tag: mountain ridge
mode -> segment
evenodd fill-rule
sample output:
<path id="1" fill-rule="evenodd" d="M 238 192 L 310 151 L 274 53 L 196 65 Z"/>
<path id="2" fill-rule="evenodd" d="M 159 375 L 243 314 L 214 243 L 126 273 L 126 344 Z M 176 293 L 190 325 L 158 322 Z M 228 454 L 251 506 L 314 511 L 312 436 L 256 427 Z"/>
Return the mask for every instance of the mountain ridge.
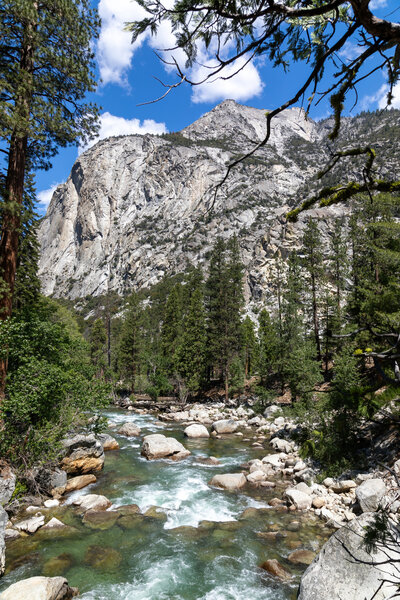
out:
<path id="1" fill-rule="evenodd" d="M 78 158 L 67 181 L 56 189 L 39 231 L 41 250 L 39 272 L 44 294 L 74 299 L 88 295 L 99 295 L 114 290 L 121 294 L 154 284 L 166 274 L 180 272 L 188 264 L 199 264 L 206 268 L 211 245 L 218 235 L 226 238 L 235 233 L 239 236 L 246 273 L 246 298 L 253 304 L 268 301 L 277 255 L 286 256 L 291 249 L 297 248 L 306 217 L 318 215 L 328 236 L 332 218 L 347 212 L 346 207 L 334 206 L 328 210 L 316 209 L 301 216 L 298 224 L 286 224 L 284 214 L 317 186 L 344 176 L 355 179 L 360 176 L 362 162 L 348 160 L 319 183 L 314 178 L 334 148 L 325 141 L 330 121 L 316 122 L 306 117 L 302 109 L 289 109 L 274 119 L 271 140 L 232 171 L 225 185 L 215 193 L 215 186 L 223 180 L 228 163 L 253 147 L 255 134 L 260 141 L 265 133 L 265 111 L 242 106 L 228 99 L 179 132 L 158 136 L 149 134 L 121 136 L 101 140 Z M 368 113 L 343 122 L 339 146 L 359 144 L 368 136 L 374 136 L 383 156 L 376 163 L 379 173 L 383 177 L 400 169 L 400 163 L 392 151 L 391 136 L 400 129 L 400 111 L 391 111 L 383 116 Z"/>

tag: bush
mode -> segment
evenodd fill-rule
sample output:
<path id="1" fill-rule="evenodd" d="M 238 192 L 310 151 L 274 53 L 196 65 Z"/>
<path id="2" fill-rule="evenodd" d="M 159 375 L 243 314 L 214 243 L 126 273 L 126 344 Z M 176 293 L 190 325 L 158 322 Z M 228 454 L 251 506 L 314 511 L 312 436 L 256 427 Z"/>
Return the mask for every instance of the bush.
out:
<path id="1" fill-rule="evenodd" d="M 94 411 L 109 403 L 109 385 L 94 377 L 94 369 L 90 362 L 88 347 L 77 330 L 59 322 L 52 322 L 58 317 L 46 302 L 37 312 L 33 311 L 28 317 L 14 318 L 0 323 L 0 358 L 8 358 L 8 372 L 5 398 L 0 408 L 0 417 L 4 425 L 0 438 L 0 454 L 13 464 L 16 469 L 26 469 L 34 464 L 48 462 L 56 458 L 60 448 L 60 441 L 75 424 L 85 431 L 90 425 L 89 420 Z"/>

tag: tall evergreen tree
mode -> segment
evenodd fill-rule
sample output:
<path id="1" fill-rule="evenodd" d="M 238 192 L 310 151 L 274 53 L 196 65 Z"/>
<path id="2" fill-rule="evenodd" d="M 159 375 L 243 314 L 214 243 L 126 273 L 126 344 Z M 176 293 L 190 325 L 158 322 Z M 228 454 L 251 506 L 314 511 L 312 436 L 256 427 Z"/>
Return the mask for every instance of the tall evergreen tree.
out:
<path id="1" fill-rule="evenodd" d="M 244 374 L 246 378 L 252 375 L 254 371 L 255 367 L 257 363 L 258 353 L 257 342 L 254 323 L 250 317 L 246 316 L 242 323 L 242 336 L 243 342 L 244 364 Z"/>
<path id="2" fill-rule="evenodd" d="M 174 369 L 174 357 L 179 344 L 182 333 L 182 287 L 180 283 L 177 283 L 173 288 L 168 297 L 166 303 L 163 317 L 163 321 L 161 331 L 161 348 L 167 366 L 172 372 Z"/>
<path id="3" fill-rule="evenodd" d="M 0 276 L 2 280 L 0 303 L 0 319 L 6 319 L 11 315 L 18 259 L 18 249 L 26 169 L 47 168 L 58 147 L 74 143 L 80 138 L 86 139 L 94 129 L 97 118 L 97 109 L 84 101 L 86 93 L 95 89 L 92 43 L 98 32 L 99 22 L 96 12 L 91 8 L 89 0 L 22 0 L 6 0 L 0 4 L 0 135 L 6 152 L 5 179 L 0 247 Z M 7 363 L 3 359 L 0 363 L 0 396 L 4 396 Z"/>
<path id="4" fill-rule="evenodd" d="M 94 321 L 90 331 L 90 352 L 92 363 L 95 366 L 98 377 L 102 378 L 104 376 L 104 372 L 106 365 L 106 345 L 107 335 L 103 320 L 99 318 Z"/>
<path id="5" fill-rule="evenodd" d="M 265 385 L 270 377 L 271 377 L 277 365 L 277 357 L 279 350 L 279 321 L 278 324 L 278 328 L 273 322 L 269 314 L 265 308 L 260 312 L 258 332 L 259 348 L 259 358 L 258 365 L 261 382 Z"/>
<path id="6" fill-rule="evenodd" d="M 309 217 L 302 239 L 302 250 L 304 254 L 303 265 L 309 278 L 312 309 L 312 320 L 318 360 L 321 361 L 322 356 L 319 327 L 318 300 L 318 289 L 323 271 L 323 255 L 321 249 L 321 238 L 318 227 L 317 222 Z"/>
<path id="7" fill-rule="evenodd" d="M 241 320 L 244 303 L 243 288 L 243 266 L 241 262 L 238 242 L 236 236 L 225 244 L 221 237 L 217 239 L 211 256 L 209 274 L 206 286 L 207 306 L 208 339 L 209 359 L 212 366 L 218 366 L 224 383 L 226 400 L 228 399 L 229 389 L 229 372 L 232 361 L 241 351 L 243 342 Z"/>
<path id="8" fill-rule="evenodd" d="M 129 380 L 132 395 L 135 390 L 135 384 L 140 362 L 141 342 L 141 333 L 140 329 L 141 323 L 141 311 L 137 295 L 133 292 L 128 299 L 128 306 L 123 321 L 118 355 L 119 361 L 119 366 L 123 376 Z"/>
<path id="9" fill-rule="evenodd" d="M 207 340 L 206 325 L 206 320 L 203 291 L 201 286 L 197 286 L 192 292 L 187 311 L 183 321 L 183 332 L 175 356 L 175 367 L 177 375 L 181 379 L 182 393 L 185 389 L 190 393 L 194 393 L 198 392 L 204 382 L 205 377 L 206 357 L 206 344 Z"/>

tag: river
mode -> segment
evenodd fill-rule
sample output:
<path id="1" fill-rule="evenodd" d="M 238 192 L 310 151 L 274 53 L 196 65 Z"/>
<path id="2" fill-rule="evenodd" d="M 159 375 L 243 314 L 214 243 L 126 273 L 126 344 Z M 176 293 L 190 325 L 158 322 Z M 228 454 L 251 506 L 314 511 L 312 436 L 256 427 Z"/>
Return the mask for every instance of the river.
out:
<path id="1" fill-rule="evenodd" d="M 148 461 L 140 455 L 141 439 L 123 437 L 114 434 L 120 445 L 120 450 L 106 453 L 105 467 L 96 483 L 69 496 L 66 505 L 48 511 L 72 528 L 65 536 L 43 536 L 39 533 L 10 543 L 7 549 L 7 571 L 0 583 L 0 592 L 16 581 L 36 575 L 65 575 L 70 585 L 79 587 L 82 600 L 289 600 L 296 598 L 296 591 L 304 566 L 292 564 L 287 557 L 296 549 L 318 550 L 329 534 L 313 516 L 289 513 L 269 506 L 267 500 L 280 495 L 279 490 L 250 489 L 240 494 L 210 488 L 207 483 L 215 473 L 240 472 L 240 465 L 253 458 L 262 458 L 268 451 L 251 448 L 251 443 L 233 435 L 220 439 L 184 439 L 182 426 L 161 424 L 152 415 L 141 415 L 115 409 L 105 414 L 114 423 L 134 422 L 141 427 L 143 435 L 158 432 L 175 437 L 193 453 L 190 457 L 177 463 L 164 460 Z M 107 530 L 93 530 L 85 526 L 70 504 L 76 496 L 89 493 L 103 494 L 113 502 L 113 508 L 132 503 L 138 504 L 142 513 L 154 505 L 163 511 L 153 511 L 153 518 L 124 517 Z M 262 562 L 275 557 L 293 574 L 288 583 L 282 583 L 258 567 Z M 220 465 L 203 465 L 197 459 L 214 455 L 220 460 Z"/>

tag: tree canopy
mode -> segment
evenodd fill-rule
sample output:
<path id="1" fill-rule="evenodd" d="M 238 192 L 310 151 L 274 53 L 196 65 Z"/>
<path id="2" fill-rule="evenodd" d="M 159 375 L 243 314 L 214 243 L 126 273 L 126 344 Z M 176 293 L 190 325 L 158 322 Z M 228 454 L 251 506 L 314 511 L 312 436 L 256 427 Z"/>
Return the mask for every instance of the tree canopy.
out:
<path id="1" fill-rule="evenodd" d="M 329 97 L 334 116 L 334 123 L 329 136 L 332 141 L 337 137 L 346 99 L 351 97 L 357 104 L 359 84 L 378 71 L 385 70 L 388 88 L 387 103 L 392 104 L 393 89 L 400 76 L 400 23 L 377 17 L 375 3 L 370 0 L 240 0 L 177 0 L 172 6 L 159 0 L 137 0 L 147 12 L 145 19 L 127 24 L 127 29 L 132 32 L 134 41 L 145 32 L 155 35 L 161 25 L 169 23 L 175 36 L 176 46 L 167 50 L 183 50 L 186 56 L 185 66 L 174 57 L 170 63 L 175 69 L 177 81 L 170 85 L 165 84 L 166 90 L 161 98 L 185 81 L 194 86 L 220 78 L 227 79 L 233 77 L 251 61 L 261 56 L 267 58 L 274 67 L 281 67 L 286 71 L 296 68 L 296 62 L 307 66 L 307 75 L 299 68 L 299 74 L 304 78 L 296 87 L 294 94 L 266 114 L 266 134 L 245 156 L 250 156 L 269 141 L 271 133 L 271 121 L 277 114 L 301 101 L 306 107 L 306 112 L 324 98 Z M 363 182 L 353 182 L 325 188 L 315 197 L 309 199 L 288 215 L 288 220 L 296 220 L 298 213 L 317 202 L 322 206 L 345 200 L 359 192 L 392 192 L 399 188 L 400 182 L 379 181 L 375 179 L 372 170 L 375 153 L 369 146 L 331 152 L 333 165 L 343 157 L 365 155 Z M 207 74 L 201 79 L 190 79 L 190 69 L 200 58 L 205 47 L 212 59 L 200 71 Z M 233 159 L 228 168 L 223 183 L 232 168 L 245 157 Z"/>

